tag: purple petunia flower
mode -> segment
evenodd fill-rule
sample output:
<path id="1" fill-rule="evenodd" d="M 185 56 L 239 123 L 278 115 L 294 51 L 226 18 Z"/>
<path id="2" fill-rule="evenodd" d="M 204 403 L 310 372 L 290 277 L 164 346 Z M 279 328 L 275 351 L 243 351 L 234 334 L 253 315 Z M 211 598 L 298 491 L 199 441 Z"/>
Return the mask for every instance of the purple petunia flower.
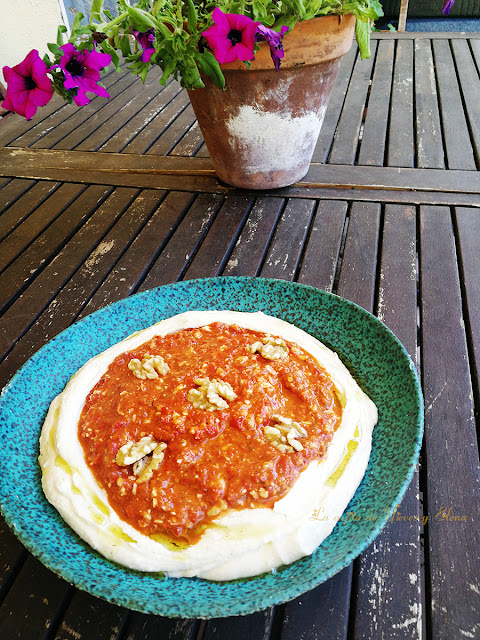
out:
<path id="1" fill-rule="evenodd" d="M 256 33 L 256 41 L 266 41 L 270 47 L 271 56 L 277 71 L 278 71 L 281 63 L 281 59 L 284 57 L 284 53 L 282 41 L 285 34 L 290 28 L 286 26 L 282 26 L 281 31 L 277 32 L 260 24 L 257 28 Z"/>
<path id="2" fill-rule="evenodd" d="M 108 66 L 111 61 L 111 55 L 100 53 L 95 50 L 90 51 L 86 49 L 82 51 L 78 51 L 70 42 L 60 47 L 63 53 L 59 64 L 53 66 L 50 68 L 61 68 L 65 76 L 64 88 L 68 90 L 77 89 L 77 92 L 73 99 L 78 106 L 84 106 L 90 102 L 86 95 L 86 92 L 91 92 L 104 97 L 110 97 L 105 88 L 98 84 L 100 76 L 100 69 Z"/>
<path id="3" fill-rule="evenodd" d="M 132 32 L 138 43 L 142 46 L 143 52 L 141 57 L 141 61 L 145 63 L 149 62 L 151 57 L 155 52 L 155 48 L 152 46 L 155 40 L 155 32 L 154 27 L 145 32 L 133 31 Z"/>
<path id="4" fill-rule="evenodd" d="M 444 15 L 448 15 L 454 3 L 454 0 L 444 0 L 443 5 L 442 11 Z"/>
<path id="5" fill-rule="evenodd" d="M 217 6 L 212 13 L 212 17 L 215 25 L 206 30 L 202 35 L 206 40 L 216 59 L 220 64 L 233 62 L 237 60 L 245 61 L 254 59 L 255 35 L 259 22 L 255 22 L 246 16 L 235 14 L 225 14 Z"/>
<path id="6" fill-rule="evenodd" d="M 51 82 L 47 75 L 47 67 L 43 60 L 40 58 L 37 50 L 31 50 L 22 63 L 11 68 L 7 66 L 3 67 L 3 72 L 7 85 L 7 90 L 6 97 L 2 104 L 4 108 L 23 116 L 28 120 L 34 116 L 39 106 L 45 106 L 53 96 L 53 90 Z"/>

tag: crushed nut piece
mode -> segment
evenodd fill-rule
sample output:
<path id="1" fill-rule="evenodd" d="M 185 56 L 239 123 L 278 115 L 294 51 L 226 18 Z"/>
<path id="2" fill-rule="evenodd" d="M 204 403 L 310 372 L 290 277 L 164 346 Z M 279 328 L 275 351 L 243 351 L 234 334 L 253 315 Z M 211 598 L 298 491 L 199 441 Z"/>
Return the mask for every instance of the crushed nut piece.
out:
<path id="1" fill-rule="evenodd" d="M 290 418 L 278 415 L 273 415 L 271 419 L 276 422 L 276 426 L 265 426 L 263 431 L 268 442 L 278 450 L 283 453 L 291 453 L 294 451 L 303 451 L 303 446 L 297 439 L 309 435 L 304 427 Z"/>
<path id="2" fill-rule="evenodd" d="M 141 361 L 137 358 L 133 359 L 128 363 L 128 367 L 136 377 L 142 380 L 151 379 L 158 379 L 159 375 L 165 375 L 168 373 L 169 369 L 168 365 L 160 355 L 151 355 L 147 352 Z"/>
<path id="3" fill-rule="evenodd" d="M 120 466 L 127 466 L 137 462 L 153 451 L 158 443 L 154 441 L 152 436 L 150 435 L 141 438 L 138 442 L 129 442 L 122 446 L 117 453 L 116 458 L 116 463 Z"/>
<path id="4" fill-rule="evenodd" d="M 207 377 L 203 378 L 197 378 L 193 381 L 200 387 L 197 389 L 190 389 L 187 397 L 188 401 L 192 403 L 194 407 L 209 411 L 228 408 L 228 401 L 232 401 L 237 397 L 229 383 L 215 379 L 211 380 Z"/>
<path id="5" fill-rule="evenodd" d="M 153 476 L 153 472 L 157 470 L 164 458 L 164 451 L 167 447 L 166 443 L 160 443 L 154 450 L 151 456 L 147 456 L 144 460 L 148 461 L 139 471 L 137 483 L 143 483 L 148 481 Z"/>
<path id="6" fill-rule="evenodd" d="M 282 338 L 275 338 L 268 335 L 260 341 L 258 341 L 249 346 L 249 351 L 252 353 L 259 352 L 262 357 L 266 359 L 273 360 L 282 359 L 288 356 L 288 348 L 285 342 Z"/>

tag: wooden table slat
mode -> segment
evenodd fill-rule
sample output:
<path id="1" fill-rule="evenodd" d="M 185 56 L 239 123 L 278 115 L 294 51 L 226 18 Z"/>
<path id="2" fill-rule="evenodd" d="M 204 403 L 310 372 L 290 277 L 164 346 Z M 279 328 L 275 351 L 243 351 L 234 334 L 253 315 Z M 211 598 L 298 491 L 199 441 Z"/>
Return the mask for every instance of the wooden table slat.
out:
<path id="1" fill-rule="evenodd" d="M 72 191 L 67 193 L 68 201 L 62 206 L 63 212 L 34 240 L 35 241 L 7 267 L 0 276 L 0 304 L 1 308 L 14 298 L 48 263 L 80 227 L 83 223 L 110 193 L 111 189 L 107 187 L 90 186 L 85 189 L 80 189 L 76 185 L 76 195 L 72 184 Z M 79 196 L 75 201 L 75 195 Z"/>
<path id="2" fill-rule="evenodd" d="M 312 159 L 313 162 L 326 162 L 333 140 L 338 121 L 341 113 L 353 69 L 358 53 L 358 49 L 355 42 L 352 47 L 342 59 L 335 83 L 333 87 L 318 140 L 314 152 Z"/>
<path id="3" fill-rule="evenodd" d="M 351 80 L 336 131 L 329 157 L 329 164 L 354 164 L 357 151 L 360 129 L 364 115 L 364 109 L 370 84 L 370 80 L 376 51 L 376 42 L 371 42 L 372 56 L 364 61 L 357 57 Z"/>
<path id="4" fill-rule="evenodd" d="M 126 153 L 138 153 L 142 154 L 147 152 L 161 136 L 168 127 L 189 104 L 188 94 L 183 90 L 176 94 L 168 104 L 156 114 L 153 120 L 130 142 L 121 150 Z M 173 85 L 171 91 L 175 92 L 175 85 Z"/>
<path id="5" fill-rule="evenodd" d="M 448 42 L 444 41 L 434 41 L 433 43 L 436 72 L 442 114 L 455 114 L 448 117 L 442 116 L 442 122 L 448 165 L 448 169 L 456 169 L 475 170 L 476 166 L 472 146 L 464 112 L 455 68 Z"/>
<path id="6" fill-rule="evenodd" d="M 461 631 L 464 638 L 479 635 L 480 606 L 478 577 L 480 573 L 479 540 L 479 516 L 480 492 L 477 439 L 473 412 L 472 395 L 455 248 L 450 211 L 446 208 L 422 207 L 421 214 L 422 358 L 425 400 L 426 490 L 427 511 L 429 518 L 426 533 L 426 560 L 429 570 L 432 616 L 432 637 L 442 640 L 458 637 Z M 459 548 L 463 551 L 452 556 L 452 551 Z"/>
<path id="7" fill-rule="evenodd" d="M 480 272 L 480 255 L 478 241 L 480 234 L 480 217 L 475 209 L 465 208 L 456 208 L 455 213 L 455 218 L 458 231 L 459 244 L 458 248 L 461 265 L 461 277 L 463 286 L 465 290 L 464 306 L 468 328 L 468 333 L 472 348 L 472 355 L 470 360 L 476 386 L 474 390 L 477 404 L 479 400 L 478 384 L 480 379 L 480 280 L 478 276 Z"/>
<path id="8" fill-rule="evenodd" d="M 29 146 L 38 141 L 60 124 L 74 115 L 80 110 L 74 103 L 69 104 L 55 94 L 46 107 L 40 108 L 32 121 L 25 121 L 21 116 L 14 116 L 15 121 L 24 125 L 18 129 L 22 129 L 22 134 L 9 140 L 9 144 L 24 146 Z M 115 85 L 123 77 L 115 72 L 107 74 L 103 82 L 105 86 L 108 90 L 115 90 Z M 94 110 L 104 103 L 105 99 L 95 95 L 92 100 L 90 109 Z M 0 143 L 2 143 L 2 128 L 0 131 Z"/>
<path id="9" fill-rule="evenodd" d="M 371 89 L 369 97 L 362 140 L 357 164 L 366 165 L 383 166 L 390 107 L 390 99 L 392 80 L 392 74 L 395 46 L 394 40 L 388 41 L 379 41 L 378 46 Z"/>
<path id="10" fill-rule="evenodd" d="M 79 316 L 82 317 L 130 294 L 135 291 L 156 259 L 161 253 L 185 216 L 195 197 L 191 194 L 178 192 L 170 192 L 162 202 L 154 214 L 136 237 L 90 300 Z"/>
<path id="11" fill-rule="evenodd" d="M 421 168 L 433 168 L 444 169 L 445 165 L 443 143 L 436 84 L 434 61 L 430 42 L 425 40 L 415 41 L 414 51 L 415 61 L 415 106 L 416 128 L 416 146 L 417 166 Z"/>
<path id="12" fill-rule="evenodd" d="M 184 279 L 193 279 L 218 275 L 229 256 L 248 216 L 254 201 L 250 196 L 227 196 L 216 216 L 203 243 L 198 250 L 192 263 L 184 274 Z"/>
<path id="13" fill-rule="evenodd" d="M 0 357 L 5 355 L 14 337 L 15 341 L 21 337 L 36 318 L 58 293 L 71 275 L 75 272 L 82 263 L 88 259 L 92 266 L 96 264 L 96 252 L 109 249 L 109 244 L 99 244 L 110 228 L 134 198 L 138 191 L 131 189 L 119 189 L 115 190 L 73 237 L 24 292 L 5 312 L 0 319 Z"/>
<path id="14" fill-rule="evenodd" d="M 0 224 L 0 239 L 2 240 L 17 227 L 47 198 L 60 187 L 60 183 L 48 182 L 36 183 L 35 181 L 19 179 L 14 179 L 5 190 L 4 194 L 0 194 L 1 211 Z"/>
<path id="15" fill-rule="evenodd" d="M 122 125 L 123 126 L 97 149 L 103 152 L 121 152 L 149 125 L 162 110 L 166 108 L 170 101 L 176 97 L 181 91 L 181 87 L 176 81 L 172 81 L 154 98 L 147 103 L 138 113 L 127 122 Z M 132 152 L 133 146 L 129 149 Z"/>
<path id="16" fill-rule="evenodd" d="M 467 41 L 452 41 L 453 52 L 457 71 L 459 77 L 462 96 L 466 107 L 468 125 L 473 151 L 477 166 L 480 166 L 480 104 L 478 98 L 480 91 L 480 81 L 477 68 L 473 59 Z"/>
<path id="17" fill-rule="evenodd" d="M 189 130 L 196 120 L 191 104 L 188 104 L 187 106 L 169 126 L 155 143 L 147 152 L 147 154 L 160 155 L 165 155 L 179 143 L 185 132 Z"/>
<path id="18" fill-rule="evenodd" d="M 267 278 L 275 278 L 285 280 L 292 280 L 295 276 L 301 260 L 303 246 L 308 233 L 314 210 L 314 205 L 313 201 L 297 199 L 288 201 L 277 225 L 261 271 L 261 276 Z"/>
<path id="19" fill-rule="evenodd" d="M 422 581 L 420 533 L 424 526 L 418 500 L 419 479 L 416 473 L 401 503 L 383 531 L 362 555 L 359 562 L 360 567 L 357 583 L 358 594 L 355 601 L 354 638 L 367 640 L 377 637 L 411 640 L 425 637 L 421 614 L 425 609 L 421 591 Z M 417 308 L 416 211 L 415 207 L 387 205 L 385 213 L 382 240 L 381 264 L 377 303 L 377 315 L 402 341 L 415 362 L 417 347 Z M 370 514 L 380 519 L 385 514 Z"/>
<path id="20" fill-rule="evenodd" d="M 187 269 L 216 215 L 224 199 L 219 196 L 212 196 L 199 195 L 176 230 L 172 237 L 155 262 L 139 288 L 141 291 L 172 282 L 177 281 Z"/>
<path id="21" fill-rule="evenodd" d="M 414 78 L 413 61 L 413 43 L 408 40 L 397 41 L 397 47 L 391 99 L 391 113 L 388 134 L 388 141 L 387 164 L 391 167 L 414 167 L 413 105 L 413 82 Z"/>

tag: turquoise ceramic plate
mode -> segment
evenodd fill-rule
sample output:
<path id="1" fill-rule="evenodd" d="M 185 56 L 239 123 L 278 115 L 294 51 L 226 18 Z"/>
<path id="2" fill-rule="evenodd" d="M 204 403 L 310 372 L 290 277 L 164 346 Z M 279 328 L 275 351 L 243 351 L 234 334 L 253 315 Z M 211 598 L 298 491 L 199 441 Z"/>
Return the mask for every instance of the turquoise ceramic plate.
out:
<path id="1" fill-rule="evenodd" d="M 142 293 L 109 306 L 77 323 L 48 343 L 23 366 L 2 393 L 0 404 L 0 466 L 2 473 L 0 500 L 5 518 L 23 544 L 48 567 L 74 585 L 95 595 L 123 606 L 149 613 L 175 617 L 213 617 L 247 614 L 294 598 L 332 576 L 350 563 L 375 538 L 402 497 L 412 477 L 421 444 L 423 425 L 423 403 L 415 368 L 398 340 L 380 321 L 356 305 L 317 289 L 277 280 L 230 278 L 216 278 L 183 282 Z M 314 554 L 279 570 L 250 579 L 221 583 L 182 578 L 174 579 L 131 571 L 111 563 L 94 552 L 73 533 L 43 496 L 37 459 L 39 434 L 50 402 L 64 387 L 71 375 L 91 357 L 136 331 L 175 314 L 192 309 L 231 309 L 241 311 L 263 311 L 297 325 L 335 349 L 379 408 L 379 423 L 374 432 L 372 456 L 365 477 L 346 511 L 356 514 L 340 524 Z"/>

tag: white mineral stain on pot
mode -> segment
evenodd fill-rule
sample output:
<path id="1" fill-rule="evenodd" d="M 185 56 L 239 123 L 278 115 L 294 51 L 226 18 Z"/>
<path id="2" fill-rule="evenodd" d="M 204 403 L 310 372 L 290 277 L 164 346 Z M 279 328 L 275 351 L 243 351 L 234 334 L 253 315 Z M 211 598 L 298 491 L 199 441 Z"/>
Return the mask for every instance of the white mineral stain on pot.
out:
<path id="1" fill-rule="evenodd" d="M 296 118 L 287 113 L 275 113 L 263 112 L 250 105 L 244 105 L 239 108 L 238 113 L 227 121 L 226 125 L 229 135 L 233 138 L 232 147 L 236 154 L 242 154 L 242 161 L 246 166 L 248 172 L 254 173 L 258 172 L 287 171 L 293 169 L 303 162 L 310 160 L 325 114 L 326 106 L 322 106 L 319 110 Z"/>

